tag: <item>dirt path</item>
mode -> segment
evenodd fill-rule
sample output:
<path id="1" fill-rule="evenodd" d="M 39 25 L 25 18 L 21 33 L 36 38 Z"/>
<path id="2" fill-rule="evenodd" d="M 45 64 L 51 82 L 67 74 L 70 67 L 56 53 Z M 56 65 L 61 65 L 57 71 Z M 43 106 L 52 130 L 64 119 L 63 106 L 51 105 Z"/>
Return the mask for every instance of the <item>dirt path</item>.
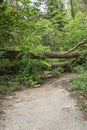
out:
<path id="1" fill-rule="evenodd" d="M 37 88 L 27 89 L 19 92 L 15 92 L 15 93 L 9 96 L 6 96 L 4 100 L 3 98 L 3 108 L 7 108 L 2 110 L 4 113 L 3 116 L 0 120 L 0 130 L 87 130 L 87 122 L 85 119 L 84 121 L 83 115 L 77 106 L 76 101 L 75 99 L 71 98 L 70 93 L 64 89 L 69 83 L 72 76 L 73 75 L 67 74 L 66 74 L 61 77 L 57 79 L 53 79 L 49 81 L 43 85 L 39 88 Z"/>

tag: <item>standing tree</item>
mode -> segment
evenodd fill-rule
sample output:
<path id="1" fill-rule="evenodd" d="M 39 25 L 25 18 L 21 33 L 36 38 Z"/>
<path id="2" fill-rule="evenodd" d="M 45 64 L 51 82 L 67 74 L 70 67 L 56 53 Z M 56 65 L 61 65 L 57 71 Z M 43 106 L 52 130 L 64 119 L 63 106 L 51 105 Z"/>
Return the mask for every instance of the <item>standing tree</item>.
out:
<path id="1" fill-rule="evenodd" d="M 71 15 L 74 20 L 75 15 L 74 10 L 74 1 L 72 0 L 70 0 L 71 11 Z"/>

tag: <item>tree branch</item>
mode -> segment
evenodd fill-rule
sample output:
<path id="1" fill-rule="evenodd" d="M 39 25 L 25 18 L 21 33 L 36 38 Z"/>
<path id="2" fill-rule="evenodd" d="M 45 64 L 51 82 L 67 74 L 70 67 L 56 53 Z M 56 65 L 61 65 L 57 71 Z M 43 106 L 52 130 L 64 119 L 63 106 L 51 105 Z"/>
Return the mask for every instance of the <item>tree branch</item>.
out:
<path id="1" fill-rule="evenodd" d="M 75 46 L 71 49 L 69 51 L 65 52 L 65 54 L 70 53 L 76 49 L 80 46 L 87 43 L 87 38 L 85 39 L 80 42 L 77 42 L 79 43 L 75 45 L 77 46 Z"/>

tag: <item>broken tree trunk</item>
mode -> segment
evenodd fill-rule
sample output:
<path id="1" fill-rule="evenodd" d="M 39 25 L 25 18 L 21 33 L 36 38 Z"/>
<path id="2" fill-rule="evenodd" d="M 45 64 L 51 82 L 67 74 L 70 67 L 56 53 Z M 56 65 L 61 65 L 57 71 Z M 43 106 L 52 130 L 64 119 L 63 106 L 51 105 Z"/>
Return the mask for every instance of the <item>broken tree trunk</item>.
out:
<path id="1" fill-rule="evenodd" d="M 11 50 L 7 51 L 1 54 L 0 58 L 14 59 L 19 58 L 20 60 L 21 56 L 25 55 L 30 58 L 34 59 L 38 59 L 51 58 L 73 58 L 77 57 L 83 53 L 85 52 L 75 52 L 71 53 L 57 52 L 45 52 L 40 56 L 38 56 L 34 54 L 29 52 L 28 54 L 27 52 L 27 54 L 21 51 L 9 51 Z"/>
<path id="2" fill-rule="evenodd" d="M 45 52 L 43 55 L 48 58 L 73 58 L 77 57 L 82 53 L 78 52 L 70 53 L 69 54 L 62 52 Z"/>

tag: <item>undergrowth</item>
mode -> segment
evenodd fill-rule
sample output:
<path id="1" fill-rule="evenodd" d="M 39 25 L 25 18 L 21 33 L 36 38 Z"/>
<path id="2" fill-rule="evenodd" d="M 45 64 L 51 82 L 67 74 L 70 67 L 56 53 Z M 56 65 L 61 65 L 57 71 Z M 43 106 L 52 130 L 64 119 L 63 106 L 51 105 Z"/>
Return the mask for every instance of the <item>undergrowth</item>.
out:
<path id="1" fill-rule="evenodd" d="M 55 76 L 59 75 L 64 71 L 61 67 L 59 68 L 51 69 L 51 66 L 49 62 L 45 60 L 35 59 L 32 60 L 32 59 L 23 58 L 19 63 L 19 61 L 14 63 L 14 60 L 10 65 L 9 67 L 9 61 L 4 67 L 3 69 L 3 65 L 0 69 L 1 73 L 0 78 L 0 94 L 6 94 L 14 91 L 19 90 L 25 87 L 31 87 L 39 83 L 40 83 L 44 82 L 46 74 L 45 75 L 46 70 L 50 72 Z"/>
<path id="2" fill-rule="evenodd" d="M 85 66 L 77 65 L 79 66 L 74 67 L 72 70 L 73 72 L 79 74 L 72 79 L 72 84 L 70 86 L 70 90 L 74 91 L 78 91 L 80 94 L 81 95 L 85 98 L 83 99 L 86 99 L 87 101 L 87 71 Z M 86 112 L 87 114 L 87 103 L 83 102 L 82 106 L 80 107 L 81 109 L 82 110 Z"/>

